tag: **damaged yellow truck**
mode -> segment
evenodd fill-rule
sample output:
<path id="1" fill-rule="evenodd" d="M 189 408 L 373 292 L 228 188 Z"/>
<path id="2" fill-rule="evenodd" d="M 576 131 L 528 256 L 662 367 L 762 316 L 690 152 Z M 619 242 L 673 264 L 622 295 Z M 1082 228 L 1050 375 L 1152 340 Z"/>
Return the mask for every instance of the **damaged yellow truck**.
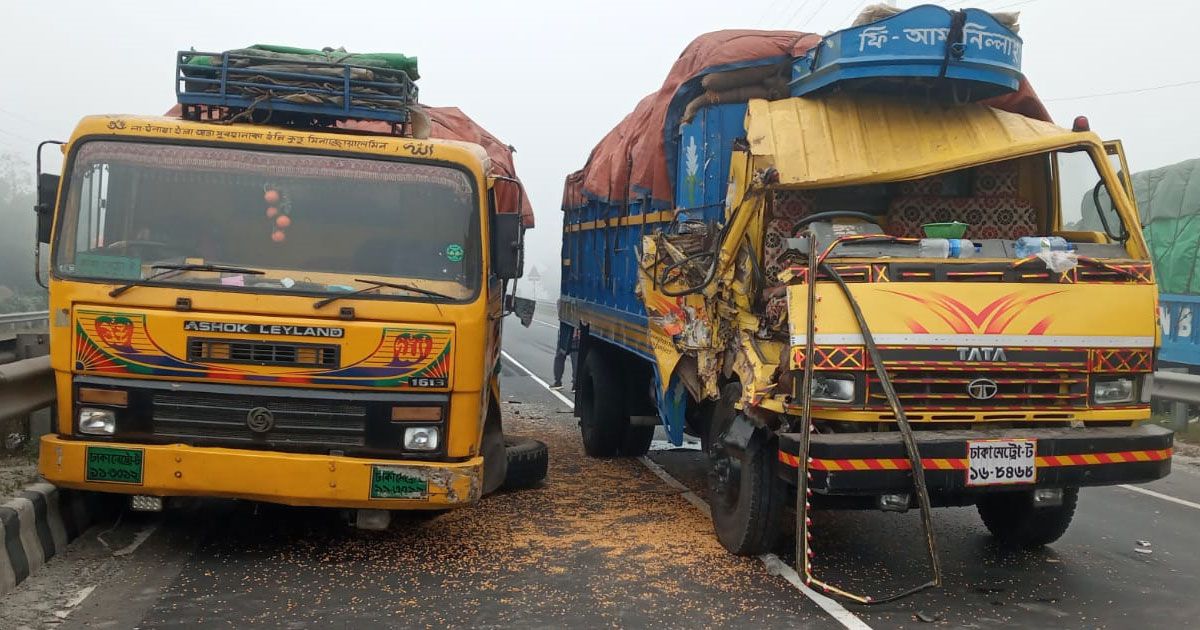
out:
<path id="1" fill-rule="evenodd" d="M 843 89 L 730 102 L 713 95 L 713 85 L 744 82 L 748 91 L 790 68 L 776 59 L 715 66 L 708 59 L 728 38 L 713 32 L 688 47 L 664 89 L 646 100 L 592 152 L 586 168 L 568 177 L 564 201 L 562 324 L 580 329 L 582 364 L 576 404 L 585 449 L 594 456 L 644 455 L 657 423 L 677 445 L 685 432 L 700 437 L 708 460 L 712 517 L 718 538 L 734 554 L 770 552 L 788 529 L 794 504 L 797 530 L 809 534 L 808 508 L 902 509 L 976 504 L 985 526 L 1000 539 L 1024 545 L 1050 544 L 1068 529 L 1081 487 L 1151 481 L 1169 474 L 1172 433 L 1149 423 L 1148 385 L 1157 347 L 1155 282 L 1132 198 L 1113 163 L 1122 160 L 1118 144 L 1102 142 L 1081 117 L 1072 130 L 1054 125 L 1026 86 L 1009 97 L 973 103 L 931 97 L 935 92 Z M 1079 231 L 1078 191 L 1095 188 L 1113 203 L 1094 207 L 1106 231 Z M 642 139 L 656 133 L 660 148 Z"/>
<path id="2" fill-rule="evenodd" d="M 359 527 L 386 527 L 391 509 L 446 509 L 472 503 L 501 485 L 533 484 L 545 474 L 545 448 L 539 442 L 504 438 L 498 404 L 498 360 L 507 285 L 520 274 L 523 225 L 533 219 L 512 170 L 511 151 L 455 108 L 423 108 L 405 71 L 309 57 L 281 61 L 256 50 L 235 54 L 180 53 L 181 106 L 167 117 L 111 115 L 84 118 L 64 146 L 64 175 L 39 175 L 39 241 L 50 244 L 51 359 L 57 386 L 56 431 L 41 441 L 40 472 L 57 486 L 133 496 L 134 509 L 161 509 L 164 497 L 201 496 L 354 509 Z M 240 95 L 234 82 L 273 81 L 300 81 L 310 98 L 264 105 Z M 371 100 L 334 101 L 343 90 L 366 90 Z M 323 83 L 330 68 L 358 79 Z M 313 76 L 297 80 L 297 66 Z M 239 68 L 257 62 L 253 74 Z"/>

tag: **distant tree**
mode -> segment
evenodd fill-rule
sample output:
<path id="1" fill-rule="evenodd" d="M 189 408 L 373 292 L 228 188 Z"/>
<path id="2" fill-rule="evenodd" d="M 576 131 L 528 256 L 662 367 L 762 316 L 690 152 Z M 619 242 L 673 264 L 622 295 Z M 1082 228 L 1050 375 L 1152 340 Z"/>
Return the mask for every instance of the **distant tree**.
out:
<path id="1" fill-rule="evenodd" d="M 35 189 L 33 167 L 13 153 L 0 153 L 0 223 L 3 227 L 0 231 L 0 312 L 18 312 L 45 309 L 47 302 L 46 292 L 34 281 L 34 241 L 35 219 L 33 208 L 35 201 Z"/>

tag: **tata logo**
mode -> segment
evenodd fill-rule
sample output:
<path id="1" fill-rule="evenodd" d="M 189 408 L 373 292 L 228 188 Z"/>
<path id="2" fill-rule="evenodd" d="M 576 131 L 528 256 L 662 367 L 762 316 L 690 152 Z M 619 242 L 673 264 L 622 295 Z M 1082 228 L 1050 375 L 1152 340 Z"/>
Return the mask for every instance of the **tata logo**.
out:
<path id="1" fill-rule="evenodd" d="M 957 350 L 960 361 L 985 362 L 1003 362 L 1008 361 L 1004 348 L 1000 347 L 995 348 L 991 347 L 958 347 Z"/>
<path id="2" fill-rule="evenodd" d="M 976 400 L 988 400 L 994 397 L 998 392 L 998 385 L 994 381 L 985 378 L 981 378 L 971 381 L 967 386 L 967 392 L 970 397 Z"/>

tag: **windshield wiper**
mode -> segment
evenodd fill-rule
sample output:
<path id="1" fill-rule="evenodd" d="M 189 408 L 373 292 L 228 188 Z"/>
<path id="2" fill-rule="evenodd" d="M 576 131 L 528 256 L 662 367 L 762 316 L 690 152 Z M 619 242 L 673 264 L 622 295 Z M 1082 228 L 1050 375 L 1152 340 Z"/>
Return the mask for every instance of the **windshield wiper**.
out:
<path id="1" fill-rule="evenodd" d="M 313 305 L 314 309 L 319 309 L 328 304 L 340 299 L 353 297 L 385 287 L 406 291 L 453 301 L 454 297 L 446 294 L 406 284 L 355 278 L 356 282 L 372 285 L 352 292 L 330 296 L 317 301 Z"/>
<path id="2" fill-rule="evenodd" d="M 116 297 L 136 286 L 142 285 L 150 281 L 186 271 L 203 271 L 237 273 L 249 275 L 261 275 L 266 273 L 260 270 L 231 266 L 208 264 L 167 264 L 152 264 L 150 269 L 164 269 L 146 277 L 115 288 L 109 292 L 109 297 Z"/>

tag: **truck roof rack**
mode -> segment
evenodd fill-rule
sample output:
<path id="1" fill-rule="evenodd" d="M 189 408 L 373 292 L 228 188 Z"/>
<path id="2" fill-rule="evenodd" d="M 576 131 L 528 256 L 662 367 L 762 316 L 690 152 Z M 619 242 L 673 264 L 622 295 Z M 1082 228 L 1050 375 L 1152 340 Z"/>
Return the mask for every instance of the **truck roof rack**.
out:
<path id="1" fill-rule="evenodd" d="M 230 122 L 241 121 L 307 127 L 330 127 L 343 120 L 371 120 L 391 123 L 400 134 L 410 119 L 410 109 L 417 104 L 418 88 L 405 70 L 389 67 L 320 59 L 312 55 L 289 57 L 256 53 L 252 49 L 214 53 L 191 51 L 178 51 L 176 67 L 176 93 L 185 119 Z"/>

